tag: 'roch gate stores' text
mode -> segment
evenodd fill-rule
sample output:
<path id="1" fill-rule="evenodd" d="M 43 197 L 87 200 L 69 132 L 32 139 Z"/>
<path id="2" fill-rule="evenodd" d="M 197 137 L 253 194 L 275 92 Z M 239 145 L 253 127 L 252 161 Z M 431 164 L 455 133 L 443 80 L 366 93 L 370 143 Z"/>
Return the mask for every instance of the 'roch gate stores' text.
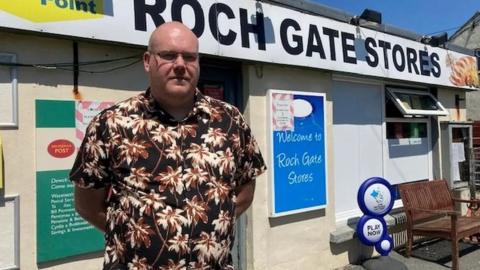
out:
<path id="1" fill-rule="evenodd" d="M 393 69 L 402 72 L 424 76 L 440 77 L 442 73 L 439 54 L 424 49 L 420 50 L 385 40 L 368 37 L 359 38 L 352 32 L 335 29 L 326 25 L 306 24 L 294 18 L 283 18 L 279 25 L 272 25 L 275 40 L 279 40 L 284 51 L 290 55 L 300 55 L 304 57 L 318 59 L 318 61 L 341 61 L 347 64 L 356 65 L 358 61 L 365 61 L 371 68 Z M 165 18 L 168 13 L 170 20 L 185 22 L 182 13 L 186 8 L 194 14 L 192 30 L 197 36 L 210 35 L 221 45 L 230 46 L 239 38 L 243 48 L 251 48 L 250 39 L 251 34 L 256 36 L 257 49 L 262 52 L 267 50 L 265 18 L 272 14 L 265 14 L 257 10 L 254 14 L 245 8 L 239 8 L 235 10 L 225 3 L 214 3 L 208 7 L 195 0 L 179 0 L 175 1 L 157 0 L 153 1 L 139 0 L 134 0 L 135 30 L 140 31 L 147 31 L 147 20 L 152 20 L 157 26 L 166 22 Z M 222 24 L 222 31 L 219 30 L 219 20 L 220 16 L 240 25 L 239 30 L 227 29 Z M 337 47 L 342 52 L 337 56 Z M 251 16 L 254 20 L 250 21 Z M 171 2 L 170 6 L 166 5 Z"/>

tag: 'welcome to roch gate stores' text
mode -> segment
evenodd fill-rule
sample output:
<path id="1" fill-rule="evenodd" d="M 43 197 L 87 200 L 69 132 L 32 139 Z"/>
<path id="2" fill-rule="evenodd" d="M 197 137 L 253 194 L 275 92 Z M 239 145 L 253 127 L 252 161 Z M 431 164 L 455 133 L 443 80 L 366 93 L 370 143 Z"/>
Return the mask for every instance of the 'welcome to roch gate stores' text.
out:
<path id="1" fill-rule="evenodd" d="M 355 65 L 359 61 L 365 61 L 371 68 L 394 69 L 416 75 L 440 77 L 441 73 L 440 61 L 438 53 L 416 49 L 370 37 L 363 39 L 356 39 L 354 33 L 333 29 L 324 25 L 309 24 L 305 25 L 292 18 L 284 18 L 278 26 L 274 26 L 274 35 L 280 37 L 281 45 L 285 52 L 291 55 L 296 55 L 328 61 L 342 61 L 346 63 Z M 147 31 L 147 19 L 152 20 L 157 26 L 165 23 L 164 16 L 169 12 L 172 20 L 183 22 L 182 13 L 183 9 L 191 9 L 194 14 L 194 22 L 192 30 L 197 36 L 210 35 L 222 45 L 231 46 L 237 39 L 241 39 L 241 47 L 250 48 L 249 34 L 257 35 L 257 50 L 266 51 L 265 19 L 267 15 L 257 11 L 251 15 L 247 9 L 241 8 L 234 10 L 225 3 L 215 3 L 208 7 L 203 7 L 200 1 L 190 0 L 183 0 L 171 1 L 171 6 L 167 6 L 167 0 L 150 1 L 147 5 L 146 0 L 134 0 L 135 29 L 139 31 Z M 238 20 L 240 27 L 239 33 L 231 29 L 219 31 L 218 22 L 220 16 L 225 17 L 229 20 Z M 341 46 L 342 55 L 336 55 L 336 46 Z M 355 53 L 359 51 L 365 51 L 360 58 Z M 250 16 L 255 16 L 255 22 L 249 22 Z M 307 30 L 307 36 L 301 35 L 301 30 Z"/>
<path id="2" fill-rule="evenodd" d="M 320 166 L 324 163 L 323 156 L 320 154 L 306 151 L 302 153 L 293 152 L 287 153 L 281 152 L 275 155 L 276 166 L 278 169 L 287 170 L 287 180 L 290 185 L 306 183 L 312 182 L 314 179 L 314 175 L 313 170 L 307 170 L 310 172 L 304 173 L 299 173 L 294 169 L 302 167 L 305 168 Z M 279 132 L 275 134 L 279 144 L 293 144 L 303 142 L 319 142 L 323 139 L 320 133 L 297 134 L 290 132 Z"/>

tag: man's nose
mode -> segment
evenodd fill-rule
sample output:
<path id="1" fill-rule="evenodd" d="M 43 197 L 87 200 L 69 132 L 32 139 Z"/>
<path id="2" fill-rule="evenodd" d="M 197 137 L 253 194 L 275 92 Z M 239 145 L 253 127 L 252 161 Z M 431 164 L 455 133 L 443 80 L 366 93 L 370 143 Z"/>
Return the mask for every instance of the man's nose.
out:
<path id="1" fill-rule="evenodd" d="M 185 73 L 186 69 L 186 63 L 181 54 L 178 54 L 177 57 L 173 63 L 174 64 L 173 68 L 175 73 L 177 74 L 181 74 Z"/>
<path id="2" fill-rule="evenodd" d="M 183 58 L 182 54 L 180 53 L 178 54 L 177 55 L 174 62 L 175 65 L 185 66 L 186 64 L 185 60 Z"/>

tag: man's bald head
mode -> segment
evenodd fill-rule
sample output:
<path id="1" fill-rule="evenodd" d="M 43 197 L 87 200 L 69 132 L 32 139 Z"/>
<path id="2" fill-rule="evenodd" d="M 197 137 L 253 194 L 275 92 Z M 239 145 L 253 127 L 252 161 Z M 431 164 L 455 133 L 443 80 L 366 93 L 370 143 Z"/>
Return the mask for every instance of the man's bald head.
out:
<path id="1" fill-rule="evenodd" d="M 173 22 L 168 22 L 161 25 L 154 30 L 151 35 L 149 40 L 148 47 L 149 51 L 155 50 L 157 46 L 161 45 L 162 41 L 171 36 L 180 36 L 185 39 L 186 42 L 194 42 L 196 48 L 198 53 L 198 39 L 196 36 L 188 27 L 181 23 L 176 21 L 171 21 Z"/>
<path id="2" fill-rule="evenodd" d="M 159 104 L 173 116 L 185 116 L 193 105 L 194 96 L 199 78 L 200 68 L 198 54 L 198 39 L 190 29 L 181 23 L 177 22 L 169 22 L 163 24 L 154 30 L 149 40 L 148 51 L 144 53 L 144 67 L 149 77 L 151 94 Z"/>

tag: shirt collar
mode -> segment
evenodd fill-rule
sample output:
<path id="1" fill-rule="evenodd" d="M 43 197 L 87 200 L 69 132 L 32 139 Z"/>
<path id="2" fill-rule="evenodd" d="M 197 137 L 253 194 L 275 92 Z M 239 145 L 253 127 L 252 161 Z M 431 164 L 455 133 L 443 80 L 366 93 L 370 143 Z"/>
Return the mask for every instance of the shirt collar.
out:
<path id="1" fill-rule="evenodd" d="M 209 98 L 203 95 L 197 88 L 195 91 L 194 100 L 195 100 L 192 111 L 188 114 L 186 118 L 197 115 L 202 112 L 210 116 L 211 112 L 211 106 Z M 152 113 L 159 113 L 162 115 L 168 115 L 168 113 L 160 106 L 151 93 L 151 89 L 149 88 L 142 94 L 144 98 L 144 103 L 148 111 Z"/>

